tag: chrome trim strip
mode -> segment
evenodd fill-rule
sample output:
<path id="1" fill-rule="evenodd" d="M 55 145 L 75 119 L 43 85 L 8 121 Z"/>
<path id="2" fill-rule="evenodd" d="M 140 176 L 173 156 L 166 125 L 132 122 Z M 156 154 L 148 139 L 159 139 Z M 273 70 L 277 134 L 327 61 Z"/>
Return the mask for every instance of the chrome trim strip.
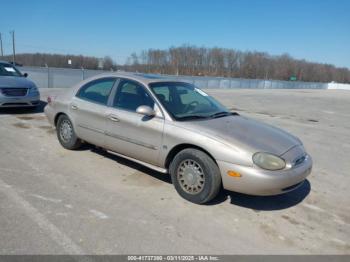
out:
<path id="1" fill-rule="evenodd" d="M 79 127 L 92 131 L 103 134 L 106 133 L 102 130 L 89 127 L 79 124 L 78 125 Z"/>
<path id="2" fill-rule="evenodd" d="M 128 142 L 141 146 L 154 150 L 156 150 L 159 148 L 157 147 L 149 144 L 143 143 L 143 142 L 132 139 L 122 136 L 110 133 L 107 132 L 102 130 L 89 127 L 79 124 L 78 125 L 79 127 L 92 131 L 99 133 L 104 134 L 111 137 Z"/>
<path id="3" fill-rule="evenodd" d="M 143 142 L 132 139 L 122 136 L 116 134 L 108 133 L 110 132 L 105 132 L 105 135 L 121 140 L 135 144 L 141 146 L 154 150 L 155 150 L 159 149 L 155 146 L 149 144 L 143 143 Z"/>

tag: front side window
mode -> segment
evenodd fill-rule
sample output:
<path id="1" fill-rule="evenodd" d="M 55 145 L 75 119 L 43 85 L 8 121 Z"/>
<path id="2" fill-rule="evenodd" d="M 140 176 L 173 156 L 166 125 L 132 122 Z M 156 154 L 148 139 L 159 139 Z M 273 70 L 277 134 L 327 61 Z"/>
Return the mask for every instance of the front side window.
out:
<path id="1" fill-rule="evenodd" d="M 194 119 L 211 118 L 221 117 L 225 116 L 232 115 L 230 111 L 213 98 L 191 84 L 180 82 L 159 82 L 155 83 L 151 83 L 150 86 L 151 89 L 168 112 L 177 120 L 181 121 Z"/>
<path id="2" fill-rule="evenodd" d="M 13 76 L 20 77 L 23 75 L 17 70 L 18 69 L 10 64 L 0 63 L 0 76 Z"/>
<path id="3" fill-rule="evenodd" d="M 105 78 L 103 79 L 95 80 L 89 83 L 88 83 L 81 88 L 77 94 L 77 97 L 86 100 L 100 104 L 105 105 L 107 105 L 108 99 L 109 96 L 115 82 L 115 78 Z"/>
<path id="4" fill-rule="evenodd" d="M 116 95 L 113 102 L 113 107 L 127 110 L 136 112 L 137 108 L 142 105 L 150 106 L 152 109 L 154 106 L 154 101 L 151 97 L 149 93 L 145 90 L 143 86 L 133 81 L 127 80 L 121 80 L 121 81 L 118 87 Z"/>

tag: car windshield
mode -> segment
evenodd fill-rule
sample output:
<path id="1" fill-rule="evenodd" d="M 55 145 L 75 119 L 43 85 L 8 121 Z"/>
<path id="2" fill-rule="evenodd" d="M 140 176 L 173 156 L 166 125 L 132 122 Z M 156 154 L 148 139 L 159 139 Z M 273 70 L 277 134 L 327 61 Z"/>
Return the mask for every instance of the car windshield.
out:
<path id="1" fill-rule="evenodd" d="M 22 75 L 13 65 L 4 63 L 0 63 L 0 76 L 12 76 L 21 77 Z"/>
<path id="2" fill-rule="evenodd" d="M 191 84 L 180 82 L 158 82 L 156 83 L 151 83 L 150 86 L 151 89 L 165 108 L 176 120 L 181 121 L 200 119 L 204 119 L 222 117 L 232 115 L 230 111 L 213 98 Z"/>

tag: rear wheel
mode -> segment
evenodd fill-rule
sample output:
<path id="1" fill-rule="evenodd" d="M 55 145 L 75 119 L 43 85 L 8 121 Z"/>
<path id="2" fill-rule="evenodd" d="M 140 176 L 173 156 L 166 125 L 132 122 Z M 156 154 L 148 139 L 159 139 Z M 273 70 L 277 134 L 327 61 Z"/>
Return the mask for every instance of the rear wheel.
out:
<path id="1" fill-rule="evenodd" d="M 58 120 L 56 130 L 57 128 L 57 136 L 60 143 L 64 148 L 72 150 L 77 149 L 82 145 L 81 140 L 76 136 L 72 123 L 69 118 L 65 115 L 61 115 Z"/>
<path id="2" fill-rule="evenodd" d="M 214 160 L 205 153 L 196 149 L 189 148 L 181 151 L 174 158 L 170 166 L 170 172 L 173 184 L 174 184 L 175 188 L 180 195 L 187 200 L 197 204 L 202 204 L 208 202 L 216 197 L 221 188 L 221 177 L 219 169 Z"/>

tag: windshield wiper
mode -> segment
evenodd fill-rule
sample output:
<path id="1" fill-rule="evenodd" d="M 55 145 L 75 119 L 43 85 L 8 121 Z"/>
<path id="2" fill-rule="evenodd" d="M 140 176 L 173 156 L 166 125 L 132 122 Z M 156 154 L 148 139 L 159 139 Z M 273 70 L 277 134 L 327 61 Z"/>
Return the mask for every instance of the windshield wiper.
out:
<path id="1" fill-rule="evenodd" d="M 238 115 L 238 113 L 233 112 L 221 111 L 223 112 L 218 112 L 211 115 L 210 114 L 210 118 L 216 118 L 228 116 L 234 115 Z"/>
<path id="2" fill-rule="evenodd" d="M 189 116 L 178 117 L 177 120 L 181 121 L 190 120 L 199 119 L 203 119 L 208 118 L 207 116 L 197 115 L 187 115 Z"/>
<path id="3" fill-rule="evenodd" d="M 221 111 L 223 112 L 218 112 L 208 116 L 198 115 L 190 115 L 176 118 L 178 119 L 176 120 L 183 121 L 189 120 L 204 119 L 217 118 L 222 117 L 234 115 L 239 115 L 239 114 L 235 112 Z"/>

